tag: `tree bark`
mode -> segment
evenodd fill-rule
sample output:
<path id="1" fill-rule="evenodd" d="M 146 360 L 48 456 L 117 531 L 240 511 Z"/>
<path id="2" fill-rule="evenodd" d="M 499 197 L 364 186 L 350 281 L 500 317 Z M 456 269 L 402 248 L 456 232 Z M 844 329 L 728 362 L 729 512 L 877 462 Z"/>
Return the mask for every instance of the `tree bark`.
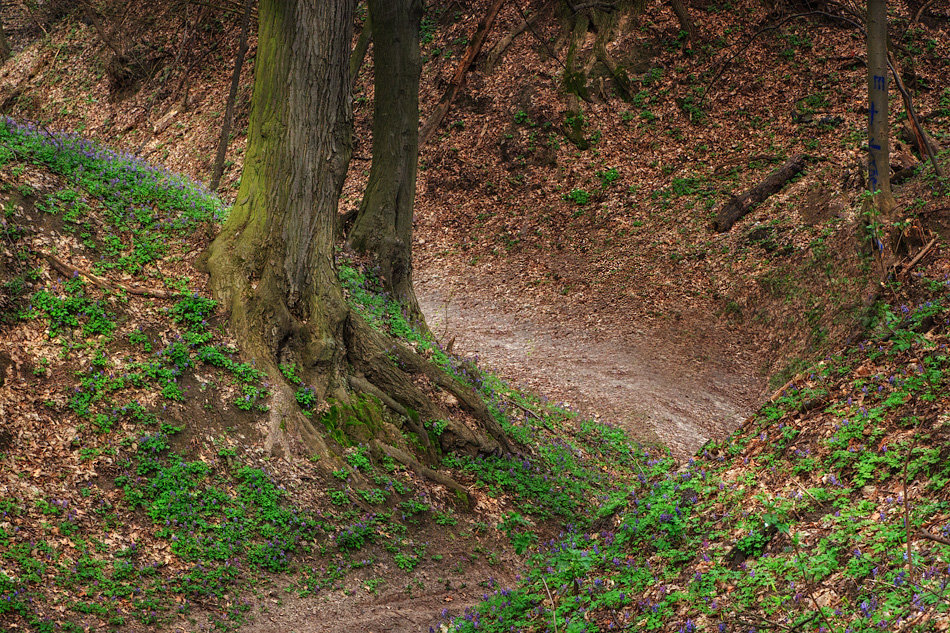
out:
<path id="1" fill-rule="evenodd" d="M 736 222 L 751 211 L 755 206 L 783 188 L 786 183 L 800 173 L 804 168 L 806 160 L 804 155 L 796 155 L 768 176 L 763 182 L 741 195 L 734 198 L 720 208 L 711 226 L 718 232 L 728 231 Z"/>
<path id="2" fill-rule="evenodd" d="M 0 20 L 0 65 L 10 57 L 12 49 L 2 24 L 2 20 Z"/>
<path id="3" fill-rule="evenodd" d="M 687 41 L 690 46 L 695 45 L 698 40 L 697 30 L 694 22 L 683 0 L 671 0 L 671 6 L 679 21 L 682 29 L 687 35 Z"/>
<path id="4" fill-rule="evenodd" d="M 347 244 L 357 252 L 369 255 L 379 265 L 381 279 L 391 294 L 405 306 L 415 321 L 424 322 L 412 286 L 411 271 L 412 222 L 417 171 L 419 139 L 419 115 L 418 98 L 421 63 L 419 44 L 419 30 L 423 9 L 422 0 L 369 0 L 369 11 L 374 30 L 374 106 L 372 162 L 368 183 L 355 221 L 347 236 Z"/>
<path id="5" fill-rule="evenodd" d="M 217 190 L 223 171 L 230 134 L 237 94 L 244 61 L 248 48 L 248 36 L 253 0 L 245 0 L 241 29 L 239 49 L 235 60 L 231 83 L 214 166 L 209 187 L 211 191 Z"/>
<path id="6" fill-rule="evenodd" d="M 246 159 L 237 199 L 223 228 L 206 253 L 213 295 L 230 314 L 231 329 L 246 355 L 268 374 L 272 392 L 266 447 L 274 453 L 294 451 L 301 441 L 307 454 L 323 456 L 322 467 L 331 469 L 343 462 L 297 405 L 293 387 L 282 376 L 278 365 L 293 362 L 302 381 L 314 390 L 324 412 L 328 401 L 348 405 L 351 384 L 371 395 L 381 391 L 392 410 L 410 414 L 400 422 L 418 435 L 429 460 L 436 454 L 423 423 L 430 419 L 447 419 L 446 431 L 439 437 L 441 449 L 492 452 L 510 447 L 503 433 L 473 390 L 369 326 L 347 306 L 333 263 L 338 202 L 352 150 L 352 112 L 348 65 L 353 3 L 349 0 L 260 0 L 259 36 Z M 441 390 L 453 395 L 457 404 L 477 420 L 480 429 L 473 431 L 430 396 Z"/>
<path id="7" fill-rule="evenodd" d="M 279 442 L 286 451 L 290 445 L 278 431 L 282 422 L 303 420 L 293 414 L 294 399 L 278 377 L 277 364 L 291 357 L 299 364 L 320 399 L 345 397 L 341 340 L 348 311 L 332 265 L 334 222 L 338 201 L 352 149 L 352 117 L 347 69 L 353 4 L 347 1 L 310 3 L 281 0 L 262 0 L 259 10 L 259 38 L 246 159 L 237 200 L 221 232 L 210 247 L 208 263 L 213 293 L 229 311 L 232 328 L 248 354 L 266 367 L 275 386 L 268 446 L 273 449 Z M 315 431 L 307 428 L 314 449 L 328 453 Z"/>
<path id="8" fill-rule="evenodd" d="M 879 191 L 874 200 L 876 206 L 885 219 L 889 219 L 896 206 L 890 186 L 888 98 L 887 35 L 887 28 L 885 0 L 868 0 L 867 19 L 868 89 L 869 108 L 868 127 L 869 160 L 868 181 L 870 192 L 874 193 Z"/>

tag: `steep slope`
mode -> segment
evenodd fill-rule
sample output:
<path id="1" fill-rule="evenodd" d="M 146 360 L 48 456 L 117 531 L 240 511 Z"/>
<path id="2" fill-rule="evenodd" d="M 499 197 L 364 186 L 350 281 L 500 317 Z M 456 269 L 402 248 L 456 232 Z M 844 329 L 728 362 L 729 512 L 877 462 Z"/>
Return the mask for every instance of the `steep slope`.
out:
<path id="1" fill-rule="evenodd" d="M 767 395 L 766 378 L 777 388 L 798 367 L 844 339 L 867 317 L 866 304 L 881 270 L 863 255 L 871 252 L 860 203 L 865 91 L 862 36 L 847 21 L 795 13 L 795 3 L 777 4 L 771 13 L 758 1 L 692 6 L 700 40 L 686 48 L 676 16 L 664 3 L 649 2 L 639 18 L 623 22 L 605 50 L 626 69 L 628 101 L 611 78 L 588 73 L 588 100 L 576 104 L 560 83 L 566 49 L 561 15 L 544 6 L 505 4 L 472 71 L 434 140 L 423 149 L 418 190 L 416 265 L 421 291 L 431 303 L 481 304 L 486 315 L 515 315 L 562 340 L 575 332 L 620 347 L 657 349 L 656 358 L 696 358 L 699 371 L 667 363 L 662 375 L 725 375 L 737 386 L 733 396 L 705 380 L 697 387 L 739 414 Z M 0 92 L 6 111 L 59 128 L 78 130 L 201 179 L 209 173 L 238 31 L 236 14 L 199 7 L 124 10 L 115 3 L 101 4 L 101 20 L 118 20 L 105 38 L 140 61 L 131 75 L 110 64 L 112 50 L 85 13 L 43 23 L 53 39 L 35 39 L 40 30 L 27 13 L 14 20 L 15 57 L 0 70 Z M 896 58 L 926 127 L 939 142 L 946 135 L 950 112 L 940 79 L 948 69 L 947 24 L 942 7 L 895 2 L 890 18 Z M 489 2 L 432 5 L 425 15 L 422 116 L 432 111 Z M 765 177 L 778 163 L 798 152 L 811 157 L 804 175 L 723 236 L 707 228 L 714 208 Z M 627 430 L 640 439 L 673 441 L 663 403 L 610 402 L 581 388 L 563 395 L 544 377 L 526 382 L 576 406 L 629 420 Z M 372 92 L 370 54 L 358 80 L 355 97 L 358 146 L 343 208 L 357 205 L 368 161 Z M 905 244 L 911 252 L 929 239 L 919 221 L 950 227 L 950 218 L 931 188 L 909 180 Z M 238 95 L 237 119 L 222 191 L 227 200 L 240 173 L 254 56 L 254 41 Z M 722 438 L 722 425 L 703 426 L 714 410 L 680 411 L 698 436 Z M 510 381 L 530 376 L 528 358 L 494 363 Z M 920 164 L 912 143 L 902 140 L 895 150 L 895 170 Z M 592 29 L 579 42 L 578 56 L 589 58 L 598 40 Z M 478 351 L 484 344 L 461 330 L 457 342 L 465 351 Z M 892 121 L 896 132 L 905 116 L 895 95 Z M 527 30 L 519 27 L 535 11 L 541 15 Z M 511 33 L 510 46 L 494 50 Z"/>
<path id="2" fill-rule="evenodd" d="M 451 621 L 451 631 L 594 631 L 603 630 L 728 631 L 789 630 L 812 631 L 945 631 L 950 624 L 950 267 L 945 259 L 922 273 L 890 287 L 869 339 L 827 358 L 800 375 L 725 442 L 705 445 L 700 455 L 679 467 L 647 462 L 637 484 L 602 506 L 597 529 L 562 535 L 540 546 L 524 582 L 498 591 L 477 608 Z"/>
<path id="3" fill-rule="evenodd" d="M 520 458 L 448 459 L 437 478 L 358 445 L 359 420 L 379 421 L 371 403 L 354 419 L 342 412 L 322 419 L 329 435 L 351 443 L 347 469 L 328 474 L 302 456 L 279 461 L 262 450 L 255 406 L 266 406 L 266 385 L 241 361 L 192 263 L 214 232 L 223 205 L 187 181 L 141 164 L 143 157 L 199 178 L 207 177 L 236 44 L 236 16 L 190 4 L 132 5 L 112 32 L 79 15 L 20 16 L 14 25 L 15 57 L 0 69 L 2 110 L 43 123 L 38 128 L 7 124 L 0 157 L 4 199 L 0 355 L 0 624 L 15 630 L 291 629 L 334 620 L 338 629 L 424 630 L 444 608 L 461 629 L 518 630 L 652 629 L 671 630 L 947 630 L 947 524 L 946 239 L 950 225 L 945 190 L 908 144 L 895 153 L 895 167 L 911 167 L 898 191 L 905 230 L 897 269 L 886 271 L 872 246 L 879 220 L 861 213 L 864 73 L 861 37 L 842 21 L 772 12 L 749 0 L 692 7 L 703 39 L 687 52 L 670 8 L 655 1 L 608 46 L 612 56 L 624 59 L 634 93 L 624 102 L 609 78 L 591 77 L 592 96 L 580 118 L 559 85 L 565 49 L 557 16 L 548 12 L 520 34 L 490 71 L 479 61 L 436 138 L 423 152 L 417 220 L 417 276 L 441 345 L 484 358 L 506 378 L 601 417 L 593 423 L 525 396 L 449 354 L 444 359 L 481 386 L 481 393 L 532 451 Z M 929 131 L 942 143 L 950 130 L 950 94 L 944 86 L 950 40 L 944 6 L 909 2 L 891 8 L 896 54 Z M 433 4 L 426 18 L 424 113 L 437 101 L 487 2 Z M 722 236 L 708 229 L 713 210 L 799 151 L 811 157 L 804 175 Z M 357 205 L 369 163 L 370 65 L 359 77 L 356 98 L 359 144 L 342 210 Z M 439 344 L 408 331 L 358 268 L 350 294 L 386 329 L 442 355 Z M 244 72 L 222 198 L 232 195 L 240 170 L 252 68 Z M 516 3 L 504 3 L 489 46 L 524 19 Z M 695 459 L 680 467 L 663 448 L 632 445 L 626 437 L 667 444 L 681 457 L 714 438 Z M 49 130 L 76 130 L 131 153 L 120 155 Z M 104 33 L 142 63 L 115 66 Z M 750 418 L 771 387 L 793 380 Z M 534 559 L 523 585 L 515 579 L 527 557 Z M 901 283 L 883 287 L 876 282 L 888 271 Z M 474 603 L 498 587 L 509 587 L 481 606 Z M 592 30 L 581 44 L 588 53 L 597 41 Z"/>
<path id="4" fill-rule="evenodd" d="M 589 524 L 590 500 L 610 494 L 630 473 L 617 465 L 632 459 L 624 435 L 602 424 L 576 421 L 557 408 L 546 408 L 439 348 L 428 336 L 415 330 L 369 275 L 343 258 L 337 264 L 352 307 L 382 333 L 400 337 L 470 386 L 527 454 L 479 457 L 447 455 L 437 471 L 412 458 L 422 441 L 372 397 L 348 405 L 317 403 L 293 366 L 281 366 L 302 412 L 312 418 L 344 460 L 337 468 L 299 450 L 276 457 L 265 445 L 269 388 L 261 371 L 242 361 L 195 261 L 210 239 L 207 229 L 226 211 L 221 202 L 188 180 L 78 138 L 4 120 L 0 122 L 0 275 L 0 627 L 4 630 L 143 630 L 256 627 L 266 630 L 270 622 L 303 622 L 315 613 L 340 622 L 431 622 L 445 606 L 471 605 L 492 582 L 513 582 L 526 547 L 565 523 Z M 389 434 L 406 449 L 385 448 L 371 438 Z M 430 439 L 444 432 L 445 420 L 428 420 Z M 283 439 L 294 447 L 294 429 L 280 428 Z M 294 610 L 277 612 L 284 594 Z"/>

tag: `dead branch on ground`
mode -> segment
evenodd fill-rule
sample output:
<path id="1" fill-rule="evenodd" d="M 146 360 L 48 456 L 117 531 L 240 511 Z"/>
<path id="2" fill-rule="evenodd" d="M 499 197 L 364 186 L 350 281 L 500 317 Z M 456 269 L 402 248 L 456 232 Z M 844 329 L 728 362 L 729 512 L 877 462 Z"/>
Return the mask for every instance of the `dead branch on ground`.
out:
<path id="1" fill-rule="evenodd" d="M 67 278 L 72 278 L 78 275 L 86 278 L 102 289 L 114 292 L 120 290 L 131 294 L 161 299 L 172 299 L 177 295 L 167 291 L 127 285 L 107 280 L 92 273 L 66 263 L 50 254 L 43 255 L 55 269 Z"/>
<path id="2" fill-rule="evenodd" d="M 786 183 L 799 174 L 805 167 L 806 159 L 805 155 L 800 154 L 795 156 L 769 175 L 764 181 L 743 194 L 734 198 L 722 206 L 712 224 L 713 229 L 721 233 L 727 231 L 741 218 L 751 211 L 754 207 L 782 189 Z"/>
<path id="3" fill-rule="evenodd" d="M 501 7 L 505 0 L 494 0 L 487 13 L 477 27 L 475 34 L 450 83 L 435 109 L 422 126 L 419 133 L 419 146 L 425 145 L 431 138 L 450 108 L 461 87 L 464 83 L 465 76 L 482 47 L 488 33 L 491 29 Z"/>

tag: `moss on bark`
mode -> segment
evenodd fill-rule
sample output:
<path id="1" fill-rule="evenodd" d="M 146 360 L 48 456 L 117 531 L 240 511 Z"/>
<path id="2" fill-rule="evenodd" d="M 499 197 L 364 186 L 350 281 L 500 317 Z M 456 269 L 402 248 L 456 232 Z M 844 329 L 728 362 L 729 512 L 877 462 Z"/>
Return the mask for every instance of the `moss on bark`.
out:
<path id="1" fill-rule="evenodd" d="M 332 261 L 339 198 L 351 152 L 352 119 L 348 62 L 353 3 L 343 0 L 314 3 L 286 0 L 261 0 L 257 64 L 245 166 L 236 204 L 206 256 L 213 294 L 230 314 L 231 327 L 245 354 L 267 373 L 273 386 L 266 444 L 274 452 L 291 451 L 322 457 L 321 463 L 330 469 L 339 465 L 339 444 L 373 437 L 387 443 L 405 443 L 404 433 L 414 434 L 421 444 L 422 459 L 435 462 L 440 450 L 493 451 L 510 447 L 500 428 L 471 389 L 451 378 L 404 347 L 374 331 L 348 307 Z M 432 397 L 442 391 L 449 392 L 477 422 L 475 431 L 460 422 L 451 422 L 435 447 L 424 427 L 425 420 L 451 418 L 448 408 Z M 279 366 L 292 363 L 321 404 L 311 420 L 297 405 L 294 387 L 282 376 Z M 392 417 L 378 416 L 352 396 L 353 386 L 390 408 Z M 365 424 L 338 424 L 342 437 L 329 431 L 333 411 L 349 420 L 365 418 Z M 396 349 L 397 364 L 385 351 Z"/>

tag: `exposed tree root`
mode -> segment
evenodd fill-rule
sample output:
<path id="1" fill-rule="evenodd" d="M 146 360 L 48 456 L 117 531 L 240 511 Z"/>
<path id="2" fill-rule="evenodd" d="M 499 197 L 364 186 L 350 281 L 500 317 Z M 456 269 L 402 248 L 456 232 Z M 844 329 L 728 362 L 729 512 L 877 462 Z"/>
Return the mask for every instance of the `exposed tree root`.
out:
<path id="1" fill-rule="evenodd" d="M 429 450 L 428 434 L 420 420 L 444 420 L 447 426 L 439 439 L 442 450 L 452 452 L 483 453 L 516 452 L 503 430 L 474 390 L 444 372 L 401 343 L 387 339 L 356 316 L 349 318 L 347 330 L 347 345 L 349 361 L 358 373 L 351 378 L 351 384 L 361 391 L 379 397 L 380 393 L 387 397 L 380 399 L 395 412 L 404 415 L 424 446 Z M 485 430 L 485 434 L 477 433 L 451 415 L 448 409 L 454 402 L 475 418 L 479 427 Z M 427 384 L 449 394 L 444 404 L 440 406 L 417 383 Z"/>
<path id="2" fill-rule="evenodd" d="M 415 459 L 408 453 L 397 448 L 386 444 L 377 440 L 373 440 L 371 446 L 376 450 L 412 469 L 416 472 L 437 483 L 442 485 L 468 500 L 468 490 L 452 478 L 444 474 L 434 470 L 422 464 Z"/>

